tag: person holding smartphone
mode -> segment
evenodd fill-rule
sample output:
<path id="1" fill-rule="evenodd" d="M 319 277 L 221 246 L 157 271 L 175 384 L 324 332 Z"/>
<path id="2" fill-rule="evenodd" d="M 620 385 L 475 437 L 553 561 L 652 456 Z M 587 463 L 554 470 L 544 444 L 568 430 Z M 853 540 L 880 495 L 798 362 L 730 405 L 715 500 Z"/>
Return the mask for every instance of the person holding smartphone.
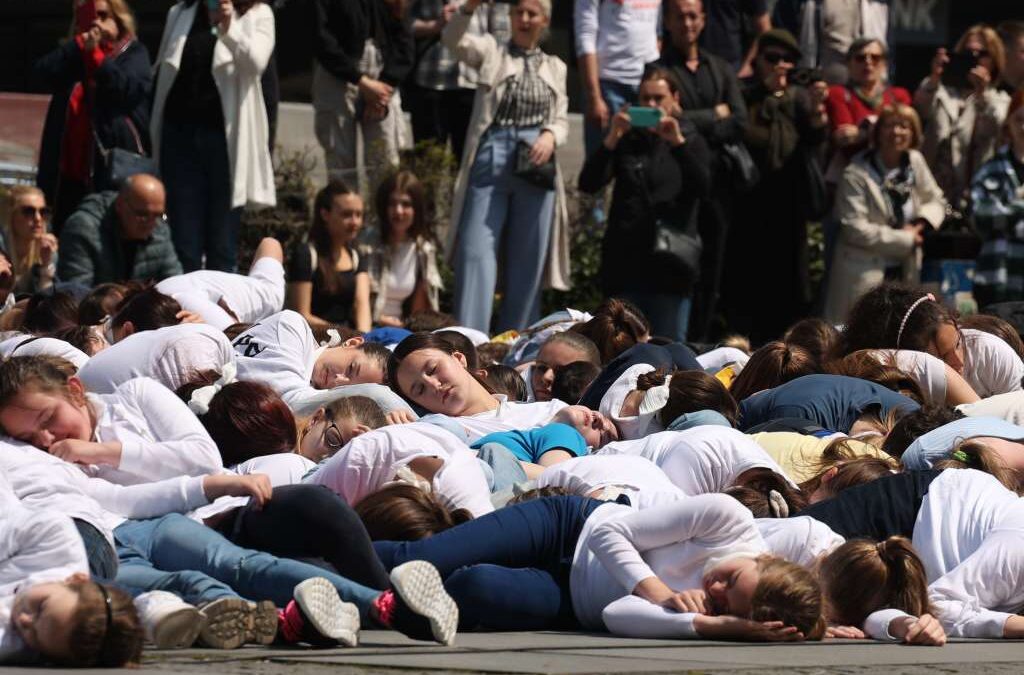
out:
<path id="1" fill-rule="evenodd" d="M 454 311 L 461 325 L 490 333 L 494 293 L 498 283 L 498 258 L 503 249 L 502 303 L 493 332 L 524 328 L 539 319 L 541 281 L 557 289 L 569 288 L 568 221 L 564 188 L 555 150 L 567 140 L 569 128 L 565 62 L 545 52 L 539 46 L 551 22 L 551 0 L 519 0 L 511 9 L 512 38 L 502 45 L 491 35 L 473 35 L 467 31 L 483 0 L 466 0 L 445 26 L 440 40 L 459 60 L 478 70 L 480 77 L 452 207 L 447 248 L 455 263 Z"/>
<path id="2" fill-rule="evenodd" d="M 57 231 L 83 198 L 93 191 L 114 189 L 105 176 L 108 152 L 118 147 L 143 156 L 149 152 L 149 96 L 151 81 L 151 68 L 148 50 L 137 40 L 134 16 L 125 0 L 85 0 L 75 3 L 74 32 L 70 39 L 37 61 L 33 69 L 33 79 L 53 96 L 44 129 L 38 182 L 55 206 L 54 226 Z"/>
<path id="3" fill-rule="evenodd" d="M 705 140 L 692 123 L 681 117 L 680 85 L 668 68 L 652 66 L 643 74 L 639 88 L 640 108 L 625 106 L 613 116 L 603 143 L 585 162 L 579 178 L 579 187 L 583 192 L 596 193 L 615 180 L 608 223 L 602 246 L 601 281 L 605 296 L 625 297 L 640 307 L 651 321 L 653 333 L 680 341 L 686 339 L 693 286 L 699 274 L 699 236 L 697 232 L 698 202 L 710 192 L 710 151 Z M 665 228 L 691 236 L 698 247 L 696 266 L 686 271 L 668 263 L 658 264 L 656 254 L 658 233 Z"/>
<path id="4" fill-rule="evenodd" d="M 995 30 L 988 26 L 981 24 L 971 27 L 962 35 L 951 54 L 944 47 L 937 50 L 931 65 L 931 71 L 915 91 L 914 104 L 925 126 L 921 150 L 952 207 L 961 212 L 966 210 L 971 179 L 974 172 L 993 156 L 1000 144 L 1001 130 L 1011 97 L 997 87 L 1005 62 L 1004 46 Z"/>

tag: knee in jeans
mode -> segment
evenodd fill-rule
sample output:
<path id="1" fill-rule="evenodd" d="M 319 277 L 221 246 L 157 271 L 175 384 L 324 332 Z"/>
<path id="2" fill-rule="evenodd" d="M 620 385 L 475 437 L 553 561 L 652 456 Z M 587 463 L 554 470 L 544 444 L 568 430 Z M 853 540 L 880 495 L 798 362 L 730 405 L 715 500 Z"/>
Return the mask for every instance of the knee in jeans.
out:
<path id="1" fill-rule="evenodd" d="M 486 604 L 494 593 L 496 585 L 491 582 L 493 571 L 488 565 L 474 565 L 461 568 L 449 575 L 444 584 L 446 590 L 460 608 Z"/>

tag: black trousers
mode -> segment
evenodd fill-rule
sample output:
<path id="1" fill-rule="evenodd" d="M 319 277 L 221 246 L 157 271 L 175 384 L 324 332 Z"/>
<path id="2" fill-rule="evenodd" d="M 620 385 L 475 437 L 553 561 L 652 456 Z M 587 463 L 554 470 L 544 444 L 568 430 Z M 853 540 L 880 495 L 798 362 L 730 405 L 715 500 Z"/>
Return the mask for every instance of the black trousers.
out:
<path id="1" fill-rule="evenodd" d="M 450 141 L 457 164 L 461 161 L 475 96 L 475 89 L 437 90 L 427 89 L 415 85 L 409 88 L 414 98 L 411 106 L 413 134 L 416 143 L 432 140 L 444 144 Z"/>

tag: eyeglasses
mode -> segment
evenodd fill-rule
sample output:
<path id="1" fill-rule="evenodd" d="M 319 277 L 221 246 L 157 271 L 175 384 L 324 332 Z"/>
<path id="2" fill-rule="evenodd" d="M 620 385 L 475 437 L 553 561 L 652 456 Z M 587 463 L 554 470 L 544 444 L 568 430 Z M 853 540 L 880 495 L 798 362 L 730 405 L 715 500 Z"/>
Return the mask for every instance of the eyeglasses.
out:
<path id="1" fill-rule="evenodd" d="M 854 56 L 854 60 L 859 63 L 865 63 L 869 62 L 876 63 L 883 61 L 886 57 L 882 54 L 878 53 L 860 53 Z"/>
<path id="2" fill-rule="evenodd" d="M 49 207 L 44 207 L 38 208 L 28 205 L 19 207 L 19 213 L 25 218 L 34 218 L 37 214 L 45 220 L 50 218 L 52 211 Z"/>
<path id="3" fill-rule="evenodd" d="M 761 58 L 771 65 L 775 65 L 781 62 L 784 62 L 792 64 L 796 62 L 795 58 L 792 54 L 785 52 L 769 51 L 761 53 Z"/>
<path id="4" fill-rule="evenodd" d="M 332 418 L 330 413 L 325 410 L 325 422 L 328 423 L 323 432 L 323 441 L 327 446 L 333 450 L 339 450 L 344 444 L 344 440 L 341 432 Z"/>

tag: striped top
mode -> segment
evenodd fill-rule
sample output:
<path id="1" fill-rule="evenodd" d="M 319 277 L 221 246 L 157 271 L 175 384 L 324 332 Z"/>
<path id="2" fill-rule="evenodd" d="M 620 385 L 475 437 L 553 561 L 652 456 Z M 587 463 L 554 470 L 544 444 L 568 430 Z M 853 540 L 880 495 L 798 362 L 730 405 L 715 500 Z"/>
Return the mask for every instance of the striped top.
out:
<path id="1" fill-rule="evenodd" d="M 508 48 L 510 56 L 524 58 L 524 67 L 521 73 L 514 77 L 508 86 L 498 106 L 493 123 L 500 127 L 533 127 L 542 125 L 548 118 L 553 99 L 553 93 L 539 75 L 539 69 L 545 54 L 538 48 L 526 50 L 511 43 Z"/>

